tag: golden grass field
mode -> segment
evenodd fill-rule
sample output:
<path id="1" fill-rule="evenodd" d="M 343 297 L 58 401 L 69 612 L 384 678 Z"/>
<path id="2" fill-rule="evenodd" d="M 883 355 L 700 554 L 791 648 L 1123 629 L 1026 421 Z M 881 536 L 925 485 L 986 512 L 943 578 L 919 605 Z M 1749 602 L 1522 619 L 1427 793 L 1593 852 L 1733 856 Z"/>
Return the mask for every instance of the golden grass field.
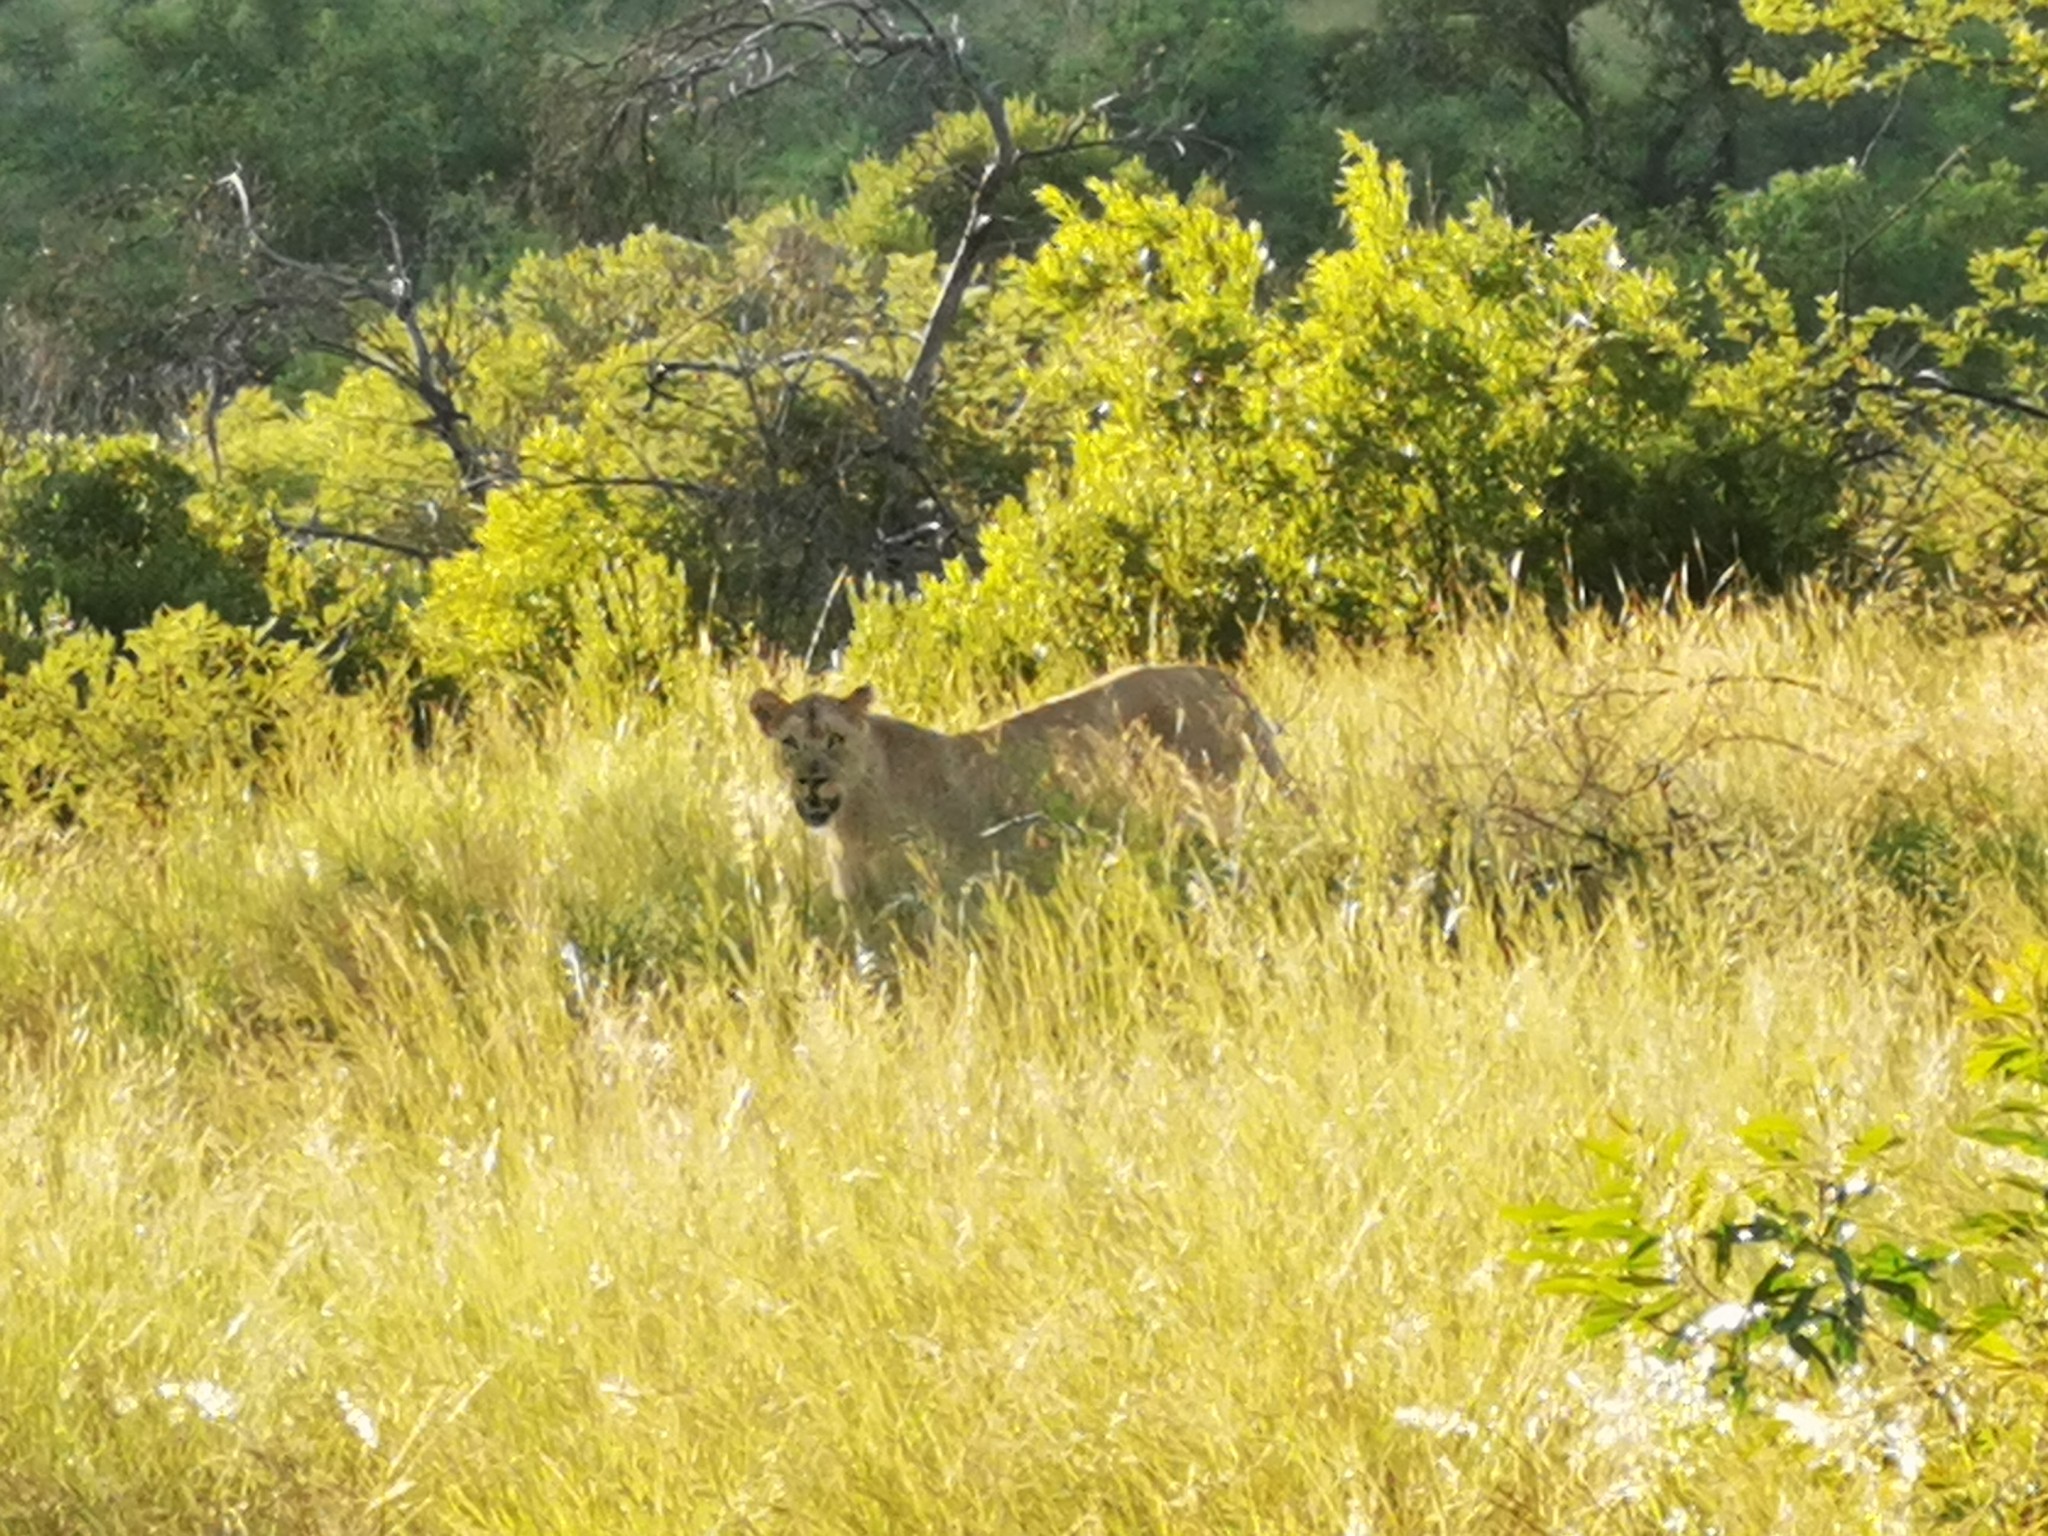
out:
<path id="1" fill-rule="evenodd" d="M 2048 636 L 1952 638 L 1823 605 L 1582 623 L 1559 645 L 1539 624 L 1503 620 L 1417 650 L 1256 659 L 1246 671 L 1322 809 L 1313 820 L 1254 786 L 1241 841 L 1217 849 L 1162 814 L 1073 839 L 1055 879 L 992 887 L 898 946 L 894 991 L 864 983 L 742 703 L 763 674 L 679 657 L 662 700 L 590 683 L 538 713 L 484 705 L 424 755 L 367 700 L 301 723 L 260 794 L 204 784 L 166 814 L 61 833 L 17 828 L 0 852 L 0 1246 L 0 1531 L 13 1532 L 1740 1532 L 2025 1527 L 2048 1417 L 2038 1370 L 1962 1372 L 1949 1414 L 1914 1365 L 1878 1351 L 1836 1389 L 1739 1416 L 1639 1338 L 1576 1339 L 1572 1300 L 1536 1292 L 1506 1208 L 1587 1189 L 1586 1135 L 1660 1147 L 1655 1188 L 1745 1178 L 1744 1122 L 1783 1113 L 1828 1147 L 1879 1124 L 1905 1135 L 1877 1210 L 1933 1235 L 1986 1189 L 1991 1154 L 1953 1134 L 1985 1095 L 1964 1078 L 1963 988 L 2038 932 L 2037 839 L 2048 838 Z M 939 724 L 972 718 L 965 697 L 893 697 Z"/>

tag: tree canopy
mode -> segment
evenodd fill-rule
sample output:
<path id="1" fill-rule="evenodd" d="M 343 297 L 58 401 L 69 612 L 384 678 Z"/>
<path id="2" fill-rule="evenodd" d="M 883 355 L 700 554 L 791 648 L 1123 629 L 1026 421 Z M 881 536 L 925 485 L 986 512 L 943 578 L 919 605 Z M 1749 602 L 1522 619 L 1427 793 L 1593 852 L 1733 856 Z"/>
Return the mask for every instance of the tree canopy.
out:
<path id="1" fill-rule="evenodd" d="M 1826 582 L 2004 621 L 2048 602 L 2048 547 L 2029 510 L 2048 479 L 2039 309 L 2048 288 L 2037 159 L 2025 7 L 1482 3 L 1445 10 L 1391 1 L 1360 26 L 1314 34 L 1254 0 L 1109 0 L 1064 29 L 995 13 L 943 21 L 911 0 L 731 0 L 677 14 L 474 0 L 386 15 L 380 0 L 313 15 L 240 4 L 44 4 L 9 14 L 0 47 L 23 144 L 8 169 L 24 196 L 0 248 L 21 278 L 0 322 L 11 358 L 0 476 L 0 594 L 13 669 L 68 668 L 89 644 L 207 670 L 245 645 L 290 645 L 339 689 L 388 684 L 422 700 L 489 686 L 549 687 L 580 665 L 657 677 L 680 647 L 752 647 L 993 680 L 1141 654 L 1234 655 L 1260 634 L 1302 645 L 1416 634 L 1480 603 L 1615 604 Z M 1339 126 L 1351 115 L 1419 147 L 1411 161 Z M 122 190 L 103 205 L 57 196 L 64 173 Z M 244 641 L 160 616 L 200 607 Z M 63 121 L 107 130 L 78 142 L 40 131 Z M 90 430 L 132 418 L 156 435 Z"/>

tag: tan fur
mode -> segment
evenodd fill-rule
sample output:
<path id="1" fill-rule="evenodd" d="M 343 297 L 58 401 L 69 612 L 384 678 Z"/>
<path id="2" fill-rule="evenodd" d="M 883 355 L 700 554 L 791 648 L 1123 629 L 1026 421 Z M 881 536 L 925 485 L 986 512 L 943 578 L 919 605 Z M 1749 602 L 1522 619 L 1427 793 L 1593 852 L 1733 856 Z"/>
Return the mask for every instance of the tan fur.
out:
<path id="1" fill-rule="evenodd" d="M 765 735 L 780 744 L 797 811 L 826 838 L 835 894 L 849 904 L 874 895 L 912 842 L 930 842 L 947 859 L 984 851 L 989 832 L 1039 807 L 1046 784 L 1062 761 L 1140 730 L 1204 779 L 1223 784 L 1235 779 L 1253 756 L 1283 788 L 1292 783 L 1275 747 L 1272 728 L 1236 681 L 1212 666 L 1133 666 L 1062 696 L 959 735 L 935 731 L 873 711 L 873 690 L 865 686 L 842 698 L 818 692 L 793 701 L 765 688 L 753 695 L 749 710 Z"/>

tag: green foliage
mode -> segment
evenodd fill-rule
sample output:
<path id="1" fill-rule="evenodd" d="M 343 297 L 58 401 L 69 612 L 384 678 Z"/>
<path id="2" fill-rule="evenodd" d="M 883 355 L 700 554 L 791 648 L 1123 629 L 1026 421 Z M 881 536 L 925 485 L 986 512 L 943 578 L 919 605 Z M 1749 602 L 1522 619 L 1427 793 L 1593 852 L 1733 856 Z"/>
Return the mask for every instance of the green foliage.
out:
<path id="1" fill-rule="evenodd" d="M 937 292 L 937 262 L 928 248 L 894 252 L 879 190 L 907 199 L 901 215 L 915 224 L 919 187 L 948 184 L 952 161 L 926 152 L 972 135 L 962 119 L 944 119 L 902 167 L 872 167 L 868 195 L 837 220 L 789 206 L 736 225 L 714 246 L 647 231 L 616 246 L 527 258 L 497 295 L 454 293 L 423 316 L 479 452 L 502 471 L 484 499 L 473 501 L 447 445 L 419 427 L 420 408 L 384 368 L 358 363 L 331 388 L 290 401 L 276 391 L 246 393 L 218 418 L 222 473 L 205 487 L 203 516 L 226 537 L 306 529 L 374 541 L 370 549 L 324 551 L 334 579 L 308 581 L 300 563 L 273 572 L 274 602 L 300 632 L 322 639 L 420 586 L 417 569 L 380 546 L 399 545 L 434 561 L 415 631 L 429 669 L 465 679 L 497 668 L 542 673 L 562 662 L 580 639 L 567 614 L 603 572 L 640 584 L 659 563 L 702 604 L 687 630 L 708 621 L 727 639 L 752 629 L 794 649 L 806 644 L 842 574 L 900 575 L 931 565 L 936 541 L 958 539 L 981 499 L 1015 486 L 1044 445 L 1037 411 L 1019 408 L 1017 381 L 1028 341 L 1007 295 L 977 295 L 950 334 L 942 390 L 918 415 L 917 440 L 901 445 L 904 383 Z M 367 328 L 356 350 L 364 358 L 402 354 L 404 338 L 383 320 Z M 1060 125 L 1019 103 L 1019 133 L 1032 143 Z"/>
<path id="2" fill-rule="evenodd" d="M 1275 301 L 1260 233 L 1204 200 L 1098 184 L 1099 214 L 1053 197 L 1061 227 L 1022 275 L 1058 359 L 1037 385 L 1074 423 L 1070 454 L 990 518 L 979 581 L 957 566 L 913 598 L 864 602 L 856 655 L 868 660 L 909 645 L 977 655 L 1012 673 L 1055 645 L 1099 661 L 1144 652 L 1237 654 L 1253 629 L 1364 637 L 1419 623 L 1452 594 L 1500 587 L 1509 572 L 1559 601 L 1581 584 L 1641 591 L 1680 577 L 1702 592 L 1735 566 L 1769 589 L 1812 569 L 1833 549 L 1844 473 L 1832 386 L 1841 359 L 1799 338 L 1790 302 L 1745 261 L 1732 262 L 1711 285 L 1721 336 L 1707 340 L 1694 305 L 1667 274 L 1630 264 L 1605 224 L 1545 240 L 1482 203 L 1437 227 L 1414 222 L 1406 173 L 1354 141 L 1340 201 L 1351 240 L 1313 262 L 1296 295 Z"/>
<path id="3" fill-rule="evenodd" d="M 1903 896 L 1941 914 L 1953 914 L 1964 900 L 1962 864 L 1965 855 L 1946 817 L 1905 812 L 1886 817 L 1873 832 L 1865 850 L 1872 865 L 1883 880 Z"/>
<path id="4" fill-rule="evenodd" d="M 941 113 L 896 154 L 863 158 L 849 169 L 850 190 L 828 221 L 832 236 L 852 251 L 882 255 L 948 254 L 964 228 L 976 183 L 996 152 L 993 129 L 982 112 Z M 1047 154 L 1074 137 L 1100 139 L 1108 132 L 1101 122 L 1054 112 L 1029 98 L 1011 101 L 1006 107 L 1012 139 L 1022 153 L 1045 155 L 1043 183 L 1020 178 L 985 211 L 1012 231 L 1003 243 L 1012 248 L 1030 248 L 1050 223 L 1035 193 L 1037 185 L 1078 192 L 1088 179 L 1111 173 L 1122 153 L 1111 147 Z"/>
<path id="5" fill-rule="evenodd" d="M 625 236 L 650 224 L 702 237 L 784 200 L 833 200 L 852 176 L 860 239 L 897 251 L 950 236 L 972 172 L 972 114 L 931 129 L 930 109 L 970 104 L 957 79 L 933 58 L 898 58 L 882 73 L 828 67 L 707 114 L 609 96 L 605 73 L 584 66 L 677 19 L 638 0 L 454 0 L 432 7 L 350 0 L 308 11 L 273 5 L 13 0 L 0 22 L 0 142 L 7 146 L 0 220 L 0 409 L 14 424 L 84 428 L 173 421 L 197 391 L 301 368 L 307 327 L 339 337 L 332 297 L 247 264 L 237 212 L 215 178 L 238 166 L 273 245 L 295 256 L 372 270 L 389 256 L 380 213 L 393 217 L 428 286 L 499 284 L 524 249 Z M 1482 195 L 1539 229 L 1567 229 L 1594 212 L 1696 264 L 1710 257 L 1712 199 L 1859 158 L 1887 191 L 1864 263 L 1881 295 L 1894 277 L 1916 302 L 1917 228 L 1939 249 L 2005 213 L 1987 186 L 1950 213 L 1902 216 L 1920 179 L 2004 119 L 1993 150 L 2036 173 L 2048 159 L 2048 132 L 1998 109 L 1995 85 L 2027 88 L 2031 7 L 2007 3 L 1909 8 L 1887 29 L 1884 6 L 1758 5 L 1754 26 L 1731 0 L 1436 4 L 1396 0 L 1339 13 L 1264 0 L 1111 0 L 1050 10 L 965 0 L 960 23 L 987 80 L 1035 90 L 1052 122 L 1114 97 L 1117 121 L 1140 131 L 1153 172 L 1187 192 L 1204 176 L 1226 182 L 1289 273 L 1332 235 L 1333 126 L 1345 125 L 1415 167 L 1433 211 Z M 1915 90 L 1898 103 L 1862 90 L 1835 112 L 1734 90 L 1728 68 L 1747 58 L 1776 93 L 1819 100 L 1912 71 Z M 906 207 L 867 191 L 903 146 L 949 167 Z M 1848 43 L 1803 87 L 1823 42 L 1773 34 L 1834 27 Z M 1021 199 L 1002 213 L 1022 242 L 1038 221 Z M 1927 71 L 1926 62 L 1961 64 L 1980 79 Z"/>
<path id="6" fill-rule="evenodd" d="M 1917 306 L 1940 313 L 1957 308 L 1974 296 L 1968 273 L 1975 252 L 2013 243 L 2048 218 L 2048 195 L 2010 161 L 1996 160 L 1980 175 L 1964 166 L 1922 188 L 1874 177 L 1854 162 L 1781 173 L 1756 190 L 1725 193 L 1718 204 L 1721 224 L 1729 244 L 1756 252 L 1760 268 L 1777 286 L 1803 298 L 1835 293 L 1845 306 Z"/>
<path id="7" fill-rule="evenodd" d="M 0 683 L 0 805 L 13 813 L 61 823 L 106 821 L 160 810 L 195 786 L 229 790 L 256 782 L 264 758 L 282 735 L 317 711 L 327 692 L 327 671 L 310 651 L 227 621 L 201 607 L 167 610 L 118 646 L 111 635 L 89 631 L 58 638 L 29 669 Z"/>
<path id="8" fill-rule="evenodd" d="M 1449 8 L 1419 0 L 1388 0 L 1351 32 L 1331 39 L 1324 74 L 1326 95 L 1344 125 L 1406 160 L 1448 206 L 1488 194 L 1519 218 L 1548 229 L 1563 229 L 1596 212 L 1632 231 L 1653 217 L 1689 226 L 1686 244 L 1698 248 L 1697 215 L 1723 186 L 1749 186 L 1779 168 L 1825 163 L 1862 147 L 1849 124 L 1817 126 L 1795 109 L 1746 97 L 1729 80 L 1730 64 L 1745 57 L 1782 57 L 1786 51 L 1748 25 L 1734 0 L 1543 0 L 1479 0 Z"/>
<path id="9" fill-rule="evenodd" d="M 2021 1202 L 1974 1211 L 1963 1225 L 1964 1235 L 1988 1253 L 2029 1305 L 2013 1315 L 2038 1331 L 2048 1319 L 2042 1307 L 2040 1259 L 2048 1249 L 2048 963 L 2048 945 L 2028 945 L 2015 962 L 1996 964 L 1987 987 L 1968 994 L 1965 1017 L 1978 1033 L 1966 1070 L 1973 1081 L 1990 1084 L 2002 1096 L 1962 1129 L 1965 1136 L 2008 1155 L 1997 1177 L 1998 1186 L 2022 1196 Z"/>
<path id="10" fill-rule="evenodd" d="M 1865 836 L 1862 852 L 1871 872 L 1936 923 L 1960 925 L 1981 914 L 1987 901 L 2015 900 L 2034 922 L 2048 922 L 2048 843 L 2032 816 L 1979 785 L 1950 785 L 1937 797 L 1918 784 L 1902 794 L 1888 790 L 1879 793 L 1875 820 Z"/>
<path id="11" fill-rule="evenodd" d="M 1317 73 L 1317 51 L 1279 0 L 1132 0 L 1107 10 L 1105 60 L 1085 101 L 1105 89 L 1135 92 L 1138 112 L 1152 114 L 1167 125 L 1151 163 L 1185 193 L 1208 180 L 1226 181 L 1262 225 L 1279 260 L 1291 267 L 1325 244 L 1334 230 L 1327 190 L 1338 166 L 1333 120 L 1323 108 Z M 1161 99 L 1147 102 L 1141 80 Z"/>
<path id="12" fill-rule="evenodd" d="M 0 462 L 0 593 L 26 615 L 35 615 L 54 605 L 71 618 L 116 637 L 143 626 L 163 607 L 203 603 L 228 620 L 251 623 L 263 614 L 262 593 L 252 576 L 191 526 L 186 507 L 196 483 L 188 469 L 150 438 L 126 437 L 96 440 L 38 437 L 5 450 Z"/>
<path id="13" fill-rule="evenodd" d="M 567 672 L 657 682 L 672 659 L 707 637 L 706 620 L 675 567 L 571 497 L 500 498 L 476 555 L 449 563 L 415 624 L 419 657 L 431 675 L 471 681 L 498 674 L 557 680 Z"/>
<path id="14" fill-rule="evenodd" d="M 380 207 L 407 228 L 424 229 L 436 197 L 495 175 L 515 175 L 521 160 L 526 92 L 537 64 L 542 22 L 555 7 L 536 0 L 455 0 L 428 8 L 379 0 L 341 0 L 316 10 L 276 5 L 210 6 L 151 5 L 124 9 L 112 26 L 108 85 L 133 84 L 150 95 L 173 163 L 223 169 L 239 157 L 246 174 L 284 189 L 287 200 L 277 231 L 286 248 L 321 259 L 364 247 L 373 209 Z"/>
<path id="15" fill-rule="evenodd" d="M 203 388 L 279 369 L 304 342 L 298 328 L 322 308 L 310 295 L 274 292 L 243 260 L 232 204 L 213 180 L 239 169 L 274 242 L 302 260 L 376 262 L 386 255 L 383 215 L 394 219 L 433 278 L 488 268 L 531 239 L 515 199 L 529 157 L 533 102 L 550 30 L 575 13 L 559 0 L 456 0 L 425 7 L 394 0 L 345 0 L 315 8 L 263 4 L 77 3 L 38 6 L 11 40 L 0 36 L 0 123 L 11 209 L 0 221 L 0 281 L 20 316 L 40 324 L 49 378 L 40 393 L 13 402 L 39 421 L 165 423 Z"/>
<path id="16" fill-rule="evenodd" d="M 2039 1407 L 2039 1365 L 2048 1346 L 2048 1296 L 2041 1277 L 2048 1225 L 2048 948 L 2036 941 L 2011 963 L 1992 963 L 1988 985 L 1968 991 L 1963 1020 L 1975 1034 L 1964 1077 L 1996 1094 L 1958 1127 L 1964 1141 L 1986 1148 L 1985 1166 L 1959 1169 L 1970 1196 L 1946 1222 L 1954 1243 L 1924 1237 L 1931 1215 L 1878 1182 L 1905 1145 L 1899 1132 L 1876 1128 L 1836 1151 L 1817 1152 L 1802 1125 L 1783 1116 L 1752 1117 L 1739 1133 L 1752 1161 L 1742 1176 L 1699 1176 L 1677 1190 L 1662 1164 L 1678 1144 L 1589 1143 L 1601 1176 L 1583 1202 L 1534 1206 L 1510 1212 L 1531 1236 L 1520 1257 L 1536 1266 L 1538 1291 L 1581 1298 L 1584 1336 L 1644 1328 L 1661 1336 L 1661 1353 L 1689 1363 L 1738 1408 L 1764 1408 L 1780 1423 L 1797 1424 L 1801 1399 L 1871 1397 L 1880 1347 L 1909 1362 L 1913 1389 L 1940 1407 L 1948 1431 L 1931 1451 L 1947 1463 L 1932 1481 L 1953 1499 L 1952 1512 L 1997 1510 L 2011 1495 L 1979 1467 L 1997 1454 L 2002 1436 L 1972 1431 L 1976 1415 L 1994 1423 Z"/>
<path id="17" fill-rule="evenodd" d="M 1891 1131 L 1870 1132 L 1832 1156 L 1817 1155 L 1799 1125 L 1780 1116 L 1754 1118 L 1738 1132 L 1756 1167 L 1732 1197 L 1691 1196 L 1704 1209 L 1681 1211 L 1670 1225 L 1658 1225 L 1642 1212 L 1644 1163 L 1625 1144 L 1589 1146 L 1605 1173 L 1590 1206 L 1541 1205 L 1510 1212 L 1531 1236 L 1519 1258 L 1535 1266 L 1539 1291 L 1586 1298 L 1582 1333 L 1590 1338 L 1622 1328 L 1654 1328 L 1667 1356 L 1691 1359 L 1737 1406 L 1803 1396 L 1810 1388 L 1807 1371 L 1831 1385 L 1881 1338 L 1913 1351 L 1915 1334 L 1944 1332 L 1950 1324 L 1931 1304 L 1949 1251 L 1885 1233 L 1874 1221 L 1881 1208 L 1875 1170 L 1900 1139 Z"/>
<path id="18" fill-rule="evenodd" d="M 1793 71 L 1753 64 L 1737 74 L 1767 94 L 1834 103 L 1858 95 L 1892 92 L 1922 74 L 1945 67 L 1985 75 L 2013 94 L 2022 110 L 2038 102 L 2048 81 L 2048 43 L 2039 24 L 2048 9 L 2034 0 L 1745 0 L 1745 11 L 1758 26 L 1781 35 L 1824 36 L 1831 45 L 1826 53 Z"/>
<path id="19" fill-rule="evenodd" d="M 1530 1239 L 1517 1258 L 1539 1267 L 1536 1285 L 1545 1294 L 1582 1297 L 1581 1337 L 1595 1338 L 1626 1326 L 1651 1325 L 1688 1304 L 1688 1298 L 1675 1282 L 1667 1234 L 1647 1221 L 1638 1174 L 1627 1146 L 1589 1138 L 1582 1147 L 1599 1174 L 1585 1204 L 1568 1206 L 1554 1202 L 1510 1209 L 1508 1215 L 1527 1230 Z"/>
<path id="20" fill-rule="evenodd" d="M 1922 366 L 1894 371 L 1870 365 L 1861 370 L 1857 411 L 1873 441 L 1889 449 L 1864 484 L 1870 495 L 1855 525 L 1846 576 L 1859 586 L 1900 595 L 1969 624 L 2008 623 L 2048 612 L 2048 546 L 2033 510 L 2048 487 L 2048 438 L 2038 401 L 2048 396 L 2048 358 L 2039 317 L 2048 293 L 2048 241 L 2037 228 L 2017 244 L 1980 249 L 1968 258 L 1969 301 L 1944 315 L 1876 309 L 1858 319 L 1873 334 L 1872 352 L 1903 353 Z"/>
<path id="21" fill-rule="evenodd" d="M 266 600 L 283 633 L 323 650 L 344 686 L 407 669 L 413 648 L 405 617 L 426 590 L 428 560 L 466 547 L 476 522 L 452 454 L 418 425 L 423 407 L 384 369 L 360 364 L 342 369 L 324 388 L 249 390 L 237 395 L 209 426 L 221 454 L 208 463 L 190 504 L 194 523 L 245 566 L 261 573 Z M 459 292 L 429 318 L 438 346 L 462 363 L 480 346 L 484 322 L 475 303 Z M 390 342 L 388 322 L 372 323 L 364 340 Z"/>

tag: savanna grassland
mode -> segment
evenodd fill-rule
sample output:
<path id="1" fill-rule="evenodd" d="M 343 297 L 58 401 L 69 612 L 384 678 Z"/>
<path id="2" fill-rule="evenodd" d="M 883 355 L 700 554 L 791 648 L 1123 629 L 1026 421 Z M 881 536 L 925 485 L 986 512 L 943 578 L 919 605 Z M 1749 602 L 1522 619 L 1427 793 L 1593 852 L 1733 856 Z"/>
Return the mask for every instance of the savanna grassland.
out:
<path id="1" fill-rule="evenodd" d="M 1618 1167 L 1701 1307 L 1719 1292 L 1690 1235 L 1779 1176 L 1794 1190 L 1875 1126 L 1900 1138 L 1857 1191 L 1859 1225 L 1937 1248 L 1988 1202 L 1997 1152 L 1957 1135 L 1991 1096 L 1966 1075 L 1965 992 L 2040 931 L 2048 822 L 2048 637 L 1941 638 L 1904 621 L 1817 603 L 1546 627 L 1497 621 L 1422 647 L 1258 657 L 1247 671 L 1321 806 L 1313 818 L 1252 787 L 1242 834 L 1213 841 L 1146 803 L 1067 835 L 1059 869 L 1026 883 L 997 879 L 907 925 L 882 985 L 843 936 L 742 704 L 760 670 L 679 657 L 660 696 L 588 682 L 538 710 L 480 700 L 427 751 L 371 696 L 288 720 L 259 779 L 197 786 L 154 815 L 12 835 L 0 859 L 0 1008 L 8 1022 L 0 1132 L 0 1527 L 12 1532 L 1334 1532 L 1894 1530 L 2039 1522 L 2038 1449 L 2048 1418 L 2026 1316 L 1987 1354 L 1952 1333 L 1878 1326 L 1836 1382 L 1760 1341 L 1745 1412 L 1708 1373 L 1712 1324 L 1662 1354 L 1648 1331 L 1579 1340 L 1580 1298 L 1539 1289 L 1518 1207 L 1611 1200 Z M 1936 1277 L 1950 1318 L 1994 1295 L 1993 1266 L 1966 1255 Z M 904 713 L 960 724 L 991 701 L 889 695 Z"/>

